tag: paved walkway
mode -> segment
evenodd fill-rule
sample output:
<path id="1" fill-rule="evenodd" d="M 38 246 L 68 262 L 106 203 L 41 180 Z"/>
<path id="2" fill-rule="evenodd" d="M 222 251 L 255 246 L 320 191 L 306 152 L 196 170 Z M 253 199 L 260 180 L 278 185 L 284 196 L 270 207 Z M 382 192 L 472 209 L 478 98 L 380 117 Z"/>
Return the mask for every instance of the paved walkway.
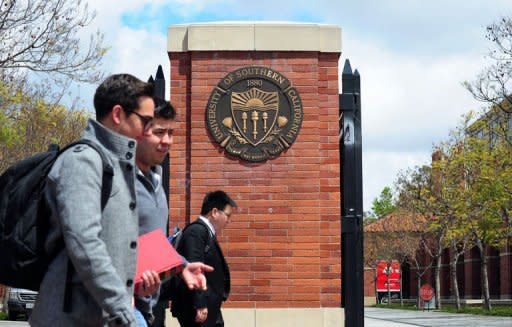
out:
<path id="1" fill-rule="evenodd" d="M 366 307 L 364 315 L 365 317 L 365 327 L 397 327 L 416 326 L 449 327 L 453 326 L 476 327 L 512 327 L 512 317 L 503 317 L 481 316 L 462 314 L 457 314 L 429 311 L 417 311 L 407 310 L 387 309 Z"/>
<path id="2" fill-rule="evenodd" d="M 512 317 L 501 317 L 479 316 L 463 314 L 454 314 L 439 312 L 415 311 L 405 310 L 374 308 L 367 307 L 364 314 L 365 318 L 365 327 L 409 327 L 414 326 L 453 327 L 457 326 L 468 327 L 512 327 Z M 18 322 L 6 321 L 0 321 L 0 327 L 19 327 L 28 326 L 28 322 L 16 321 Z M 236 326 L 227 326 L 230 327 L 238 327 Z"/>

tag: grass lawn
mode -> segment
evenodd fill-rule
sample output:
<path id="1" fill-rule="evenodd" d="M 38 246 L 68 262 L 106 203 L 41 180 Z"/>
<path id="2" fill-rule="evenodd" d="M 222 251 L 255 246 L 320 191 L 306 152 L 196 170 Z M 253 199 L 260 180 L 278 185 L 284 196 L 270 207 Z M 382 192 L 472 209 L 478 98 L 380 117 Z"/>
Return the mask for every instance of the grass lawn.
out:
<path id="1" fill-rule="evenodd" d="M 480 307 L 465 307 L 460 310 L 458 310 L 454 307 L 450 305 L 444 305 L 441 310 L 437 310 L 439 311 L 453 313 L 461 313 L 479 315 L 499 316 L 512 317 L 512 306 L 494 306 L 490 312 Z M 404 304 L 404 306 L 400 306 L 400 304 L 393 303 L 389 305 L 385 304 L 378 304 L 373 307 L 379 308 L 398 309 L 409 310 L 417 310 L 416 305 L 410 304 Z"/>
<path id="2" fill-rule="evenodd" d="M 512 317 L 512 307 L 508 306 L 495 306 L 489 311 L 480 307 L 465 307 L 458 311 L 455 307 L 449 306 L 444 306 L 441 311 L 453 313 L 462 313 L 479 315 L 500 316 L 507 316 Z"/>

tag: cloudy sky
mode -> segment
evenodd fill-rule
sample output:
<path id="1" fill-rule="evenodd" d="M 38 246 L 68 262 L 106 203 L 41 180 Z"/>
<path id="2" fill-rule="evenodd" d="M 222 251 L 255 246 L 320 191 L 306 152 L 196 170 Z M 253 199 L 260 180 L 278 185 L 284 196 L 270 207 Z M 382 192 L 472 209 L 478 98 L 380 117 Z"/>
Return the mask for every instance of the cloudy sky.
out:
<path id="1" fill-rule="evenodd" d="M 340 60 L 340 70 L 346 58 L 361 74 L 362 96 L 364 210 L 371 210 L 371 202 L 385 186 L 392 186 L 399 171 L 429 162 L 432 145 L 448 138 L 448 132 L 456 126 L 464 112 L 481 108 L 482 104 L 475 101 L 461 85 L 464 80 L 472 81 L 485 64 L 484 57 L 492 44 L 485 39 L 485 26 L 505 15 L 512 16 L 512 0 L 321 0 L 310 1 L 266 0 L 251 1 L 219 0 L 130 0 L 118 1 L 88 0 L 89 7 L 98 13 L 91 29 L 101 29 L 110 48 L 102 66 L 108 73 L 129 72 L 143 79 L 155 73 L 158 64 L 163 64 L 165 73 L 170 70 L 166 51 L 167 27 L 172 24 L 218 21 L 286 21 L 336 24 L 342 28 L 342 54 Z M 84 101 L 91 101 L 92 87 L 81 86 L 79 92 Z"/>

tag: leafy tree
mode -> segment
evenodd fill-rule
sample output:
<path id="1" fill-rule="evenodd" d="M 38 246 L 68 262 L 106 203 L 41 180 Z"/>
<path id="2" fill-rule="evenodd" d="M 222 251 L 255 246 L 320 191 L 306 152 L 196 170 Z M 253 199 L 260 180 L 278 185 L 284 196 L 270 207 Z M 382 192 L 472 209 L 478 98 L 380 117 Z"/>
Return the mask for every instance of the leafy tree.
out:
<path id="1" fill-rule="evenodd" d="M 29 156 L 37 152 L 46 151 L 49 144 L 53 143 L 63 145 L 78 139 L 91 113 L 84 111 L 71 111 L 60 105 L 47 104 L 38 94 L 28 94 L 23 89 L 10 87 L 0 81 L 0 173 L 14 162 Z"/>
<path id="2" fill-rule="evenodd" d="M 450 275 L 453 287 L 452 291 L 457 309 L 461 308 L 460 296 L 458 287 L 457 272 L 457 263 L 460 256 L 466 251 L 469 240 L 467 227 L 463 222 L 463 218 L 458 210 L 462 196 L 463 190 L 460 179 L 462 168 L 459 162 L 451 155 L 452 151 L 458 149 L 447 143 L 438 146 L 436 151 L 433 156 L 432 164 L 434 197 L 431 199 L 433 215 L 429 228 L 438 238 L 439 242 L 438 255 L 439 253 L 435 276 L 437 292 L 440 292 L 439 276 L 442 251 L 449 248 L 451 252 L 449 267 L 450 267 Z"/>
<path id="3" fill-rule="evenodd" d="M 493 124 L 488 124 L 487 115 L 470 125 L 473 116 L 468 114 L 463 123 L 451 134 L 450 140 L 440 145 L 433 157 L 432 167 L 421 167 L 398 179 L 399 204 L 409 210 L 419 212 L 430 217 L 428 226 L 425 231 L 429 234 L 425 249 L 436 262 L 435 267 L 436 293 L 439 294 L 440 288 L 439 281 L 440 255 L 445 248 L 451 248 L 454 254 L 450 263 L 453 285 L 457 286 L 456 271 L 456 261 L 470 243 L 478 248 L 481 256 L 482 286 L 485 308 L 490 309 L 489 290 L 486 253 L 488 247 L 502 247 L 511 235 L 510 214 L 512 202 L 512 148 L 506 139 L 488 129 Z M 461 304 L 456 286 L 454 291 L 458 306 Z"/>
<path id="4" fill-rule="evenodd" d="M 394 211 L 396 208 L 393 197 L 390 187 L 386 186 L 381 192 L 380 196 L 374 199 L 372 203 L 372 211 L 374 215 L 378 218 L 380 218 Z"/>
<path id="5" fill-rule="evenodd" d="M 7 0 L 0 0 L 0 79 L 9 84 L 14 80 L 21 78 L 26 75 L 27 71 L 44 73 L 54 81 L 65 81 L 72 80 L 82 82 L 95 82 L 102 78 L 97 66 L 107 49 L 103 45 L 103 35 L 99 32 L 90 35 L 88 44 L 81 43 L 83 36 L 79 35 L 85 26 L 90 25 L 96 13 L 89 11 L 88 6 L 80 1 L 64 0 L 29 1 Z"/>
<path id="6" fill-rule="evenodd" d="M 422 246 L 423 238 L 421 226 L 423 226 L 425 222 L 423 218 L 413 213 L 397 210 L 396 212 L 378 220 L 372 224 L 366 225 L 364 228 L 365 233 L 364 242 L 364 264 L 368 267 L 375 267 L 378 260 L 383 260 L 390 262 L 397 259 L 402 265 L 408 263 L 414 266 L 419 282 L 424 274 L 430 269 L 430 263 L 425 263 L 416 255 Z"/>
<path id="7" fill-rule="evenodd" d="M 470 241 L 479 251 L 481 258 L 482 284 L 482 291 L 485 309 L 491 310 L 490 300 L 486 252 L 489 247 L 501 248 L 511 235 L 510 215 L 512 204 L 512 148 L 506 139 L 487 130 L 490 125 L 485 122 L 486 118 L 478 119 L 476 123 L 470 124 L 472 113 L 465 117 L 463 122 L 452 135 L 452 139 L 446 146 L 444 151 L 449 159 L 452 173 L 450 177 L 454 190 L 459 193 L 453 207 L 458 221 L 459 230 L 454 230 L 460 236 L 465 231 Z"/>
<path id="8" fill-rule="evenodd" d="M 442 189 L 441 176 L 439 170 L 428 166 L 421 166 L 401 174 L 397 180 L 397 186 L 400 196 L 400 206 L 411 212 L 415 212 L 427 218 L 421 240 L 421 256 L 417 252 L 416 257 L 428 256 L 431 264 L 435 268 L 434 272 L 436 303 L 437 308 L 441 307 L 440 298 L 440 273 L 442 253 L 446 246 L 445 241 L 447 231 L 451 220 L 449 216 L 449 199 L 443 198 Z"/>
<path id="9" fill-rule="evenodd" d="M 454 251 L 454 255 L 450 263 L 452 279 L 456 287 L 456 260 L 469 245 L 476 246 L 479 251 L 481 259 L 482 283 L 482 290 L 485 308 L 491 309 L 486 255 L 488 247 L 494 247 L 499 248 L 504 245 L 511 234 L 510 213 L 512 202 L 512 148 L 506 139 L 489 129 L 492 125 L 486 120 L 493 114 L 492 109 L 490 115 L 486 115 L 471 124 L 472 114 L 467 115 L 461 125 L 451 135 L 450 140 L 439 147 L 439 152 L 443 154 L 432 164 L 440 173 L 438 203 L 445 204 L 446 228 L 443 241 Z M 437 210 L 436 215 L 443 214 Z M 443 225 L 432 226 L 438 228 Z"/>

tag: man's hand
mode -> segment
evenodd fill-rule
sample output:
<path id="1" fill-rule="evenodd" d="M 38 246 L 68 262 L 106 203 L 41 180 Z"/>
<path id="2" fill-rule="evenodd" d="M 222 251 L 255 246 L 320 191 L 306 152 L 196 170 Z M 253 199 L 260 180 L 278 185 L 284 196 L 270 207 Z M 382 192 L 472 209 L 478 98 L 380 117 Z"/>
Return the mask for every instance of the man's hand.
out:
<path id="1" fill-rule="evenodd" d="M 150 295 L 154 293 L 159 289 L 161 282 L 158 273 L 155 271 L 146 270 L 148 271 L 143 272 L 142 277 L 142 282 L 139 283 L 137 288 L 135 293 L 139 296 L 146 296 Z"/>
<path id="2" fill-rule="evenodd" d="M 206 321 L 208 313 L 208 308 L 206 307 L 204 308 L 200 308 L 196 310 L 196 315 L 195 322 L 198 323 L 202 323 L 205 321 Z"/>
<path id="3" fill-rule="evenodd" d="M 211 272 L 214 270 L 213 267 L 204 264 L 200 262 L 194 262 L 189 264 L 182 270 L 182 277 L 189 289 L 197 289 L 206 290 L 207 288 L 206 277 L 204 276 L 204 272 Z"/>

